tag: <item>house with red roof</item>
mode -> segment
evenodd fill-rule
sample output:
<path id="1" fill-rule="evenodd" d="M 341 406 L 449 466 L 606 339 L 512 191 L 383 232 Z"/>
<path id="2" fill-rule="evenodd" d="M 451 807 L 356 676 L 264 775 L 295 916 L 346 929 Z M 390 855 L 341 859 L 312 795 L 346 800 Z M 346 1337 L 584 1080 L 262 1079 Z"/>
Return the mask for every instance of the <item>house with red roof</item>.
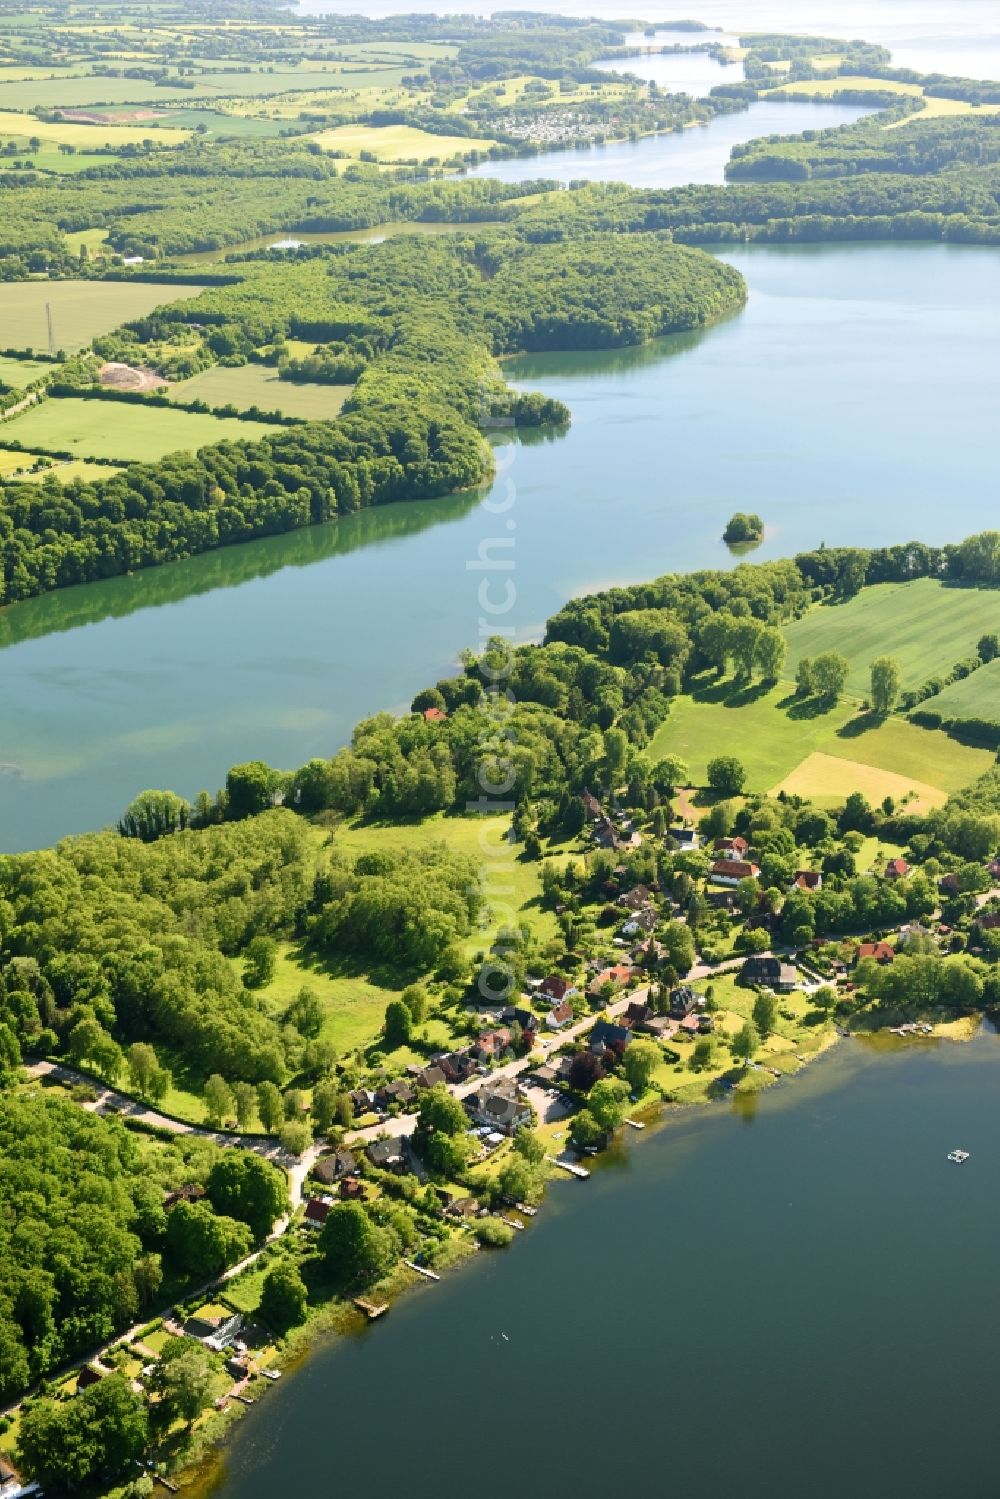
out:
<path id="1" fill-rule="evenodd" d="M 436 723 L 446 720 L 447 714 L 445 710 L 435 706 L 431 706 L 423 710 L 422 716 L 425 722 L 432 723 Z"/>
<path id="2" fill-rule="evenodd" d="M 885 870 L 885 878 L 888 880 L 894 880 L 905 877 L 909 872 L 910 867 L 907 861 L 901 857 L 897 857 L 888 861 Z"/>
<path id="3" fill-rule="evenodd" d="M 758 879 L 760 875 L 760 868 L 755 863 L 732 859 L 716 861 L 712 866 L 710 876 L 714 882 L 735 886 L 743 879 Z"/>
<path id="4" fill-rule="evenodd" d="M 890 944 L 884 941 L 860 943 L 854 961 L 859 962 L 870 958 L 883 965 L 891 964 L 896 956 L 895 951 Z"/>

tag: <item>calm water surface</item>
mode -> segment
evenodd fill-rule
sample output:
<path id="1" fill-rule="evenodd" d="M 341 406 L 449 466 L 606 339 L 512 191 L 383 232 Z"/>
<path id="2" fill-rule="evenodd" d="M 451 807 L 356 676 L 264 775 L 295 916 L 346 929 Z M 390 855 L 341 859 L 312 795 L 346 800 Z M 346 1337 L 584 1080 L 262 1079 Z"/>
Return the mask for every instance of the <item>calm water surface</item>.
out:
<path id="1" fill-rule="evenodd" d="M 766 30 L 816 34 L 839 38 L 861 37 L 890 48 L 894 65 L 978 78 L 1000 79 L 1000 10 L 992 0 L 872 0 L 738 0 L 701 0 L 687 8 L 692 17 L 729 34 Z M 533 9 L 564 16 L 590 15 L 613 21 L 620 20 L 626 10 L 646 21 L 666 27 L 679 18 L 676 0 L 645 0 L 641 6 L 625 7 L 617 0 L 538 0 Z M 297 8 L 301 14 L 348 14 L 357 7 L 356 0 L 301 0 Z M 367 0 L 363 8 L 366 15 L 381 16 L 400 13 L 398 0 Z M 508 7 L 483 0 L 463 0 L 462 11 L 486 15 Z M 439 0 L 410 0 L 405 9 L 412 13 L 439 13 L 445 8 Z"/>
<path id="2" fill-rule="evenodd" d="M 612 354 L 543 356 L 511 365 L 518 382 L 565 399 L 575 418 L 567 436 L 500 448 L 499 498 L 513 485 L 514 533 L 474 495 L 362 513 L 334 525 L 222 551 L 136 576 L 64 591 L 0 612 L 0 848 L 32 847 L 113 819 L 134 794 L 147 786 L 171 786 L 186 794 L 218 786 L 230 764 L 255 755 L 285 767 L 333 750 L 368 712 L 405 707 L 415 690 L 452 669 L 458 649 L 478 642 L 480 573 L 466 567 L 488 539 L 513 535 L 517 601 L 508 619 L 526 639 L 572 594 L 673 569 L 729 565 L 720 534 L 734 507 L 757 510 L 769 528 L 758 557 L 787 555 L 820 542 L 876 544 L 915 537 L 942 543 L 994 523 L 998 473 L 995 418 L 1000 378 L 1000 253 L 990 248 L 897 245 L 800 248 L 753 247 L 726 255 L 749 280 L 747 310 L 707 332 Z"/>
<path id="3" fill-rule="evenodd" d="M 1000 1044 L 992 1036 L 966 1046 L 921 1047 L 876 1057 L 851 1044 L 760 1104 L 754 1118 L 736 1117 L 722 1106 L 680 1119 L 630 1147 L 586 1183 L 559 1183 L 538 1219 L 507 1253 L 485 1255 L 438 1285 L 419 1288 L 359 1338 L 328 1343 L 300 1372 L 269 1392 L 236 1432 L 217 1499 L 259 1499 L 288 1487 L 322 1496 L 368 1492 L 504 1499 L 513 1494 L 602 1499 L 627 1487 L 693 1499 L 799 1499 L 993 1499 L 997 1492 L 994 1377 L 1000 1296 L 993 1264 L 1000 1225 Z M 972 1151 L 961 1170 L 945 1160 L 956 1145 Z"/>
<path id="4" fill-rule="evenodd" d="M 665 135 L 645 137 L 635 142 L 620 142 L 588 148 L 560 150 L 481 163 L 464 173 L 470 177 L 492 177 L 507 182 L 531 181 L 542 177 L 566 183 L 576 180 L 625 181 L 637 188 L 670 188 L 695 183 L 724 183 L 725 167 L 734 146 L 771 133 L 788 135 L 850 123 L 871 111 L 861 106 L 771 101 L 760 101 L 737 113 L 719 116 L 706 123 Z"/>

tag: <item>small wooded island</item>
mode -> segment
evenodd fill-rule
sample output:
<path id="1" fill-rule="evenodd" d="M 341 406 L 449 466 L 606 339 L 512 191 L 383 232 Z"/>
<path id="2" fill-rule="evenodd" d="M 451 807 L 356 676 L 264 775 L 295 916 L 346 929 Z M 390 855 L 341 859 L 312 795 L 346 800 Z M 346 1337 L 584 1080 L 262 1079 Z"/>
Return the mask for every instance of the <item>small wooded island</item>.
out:
<path id="1" fill-rule="evenodd" d="M 755 513 L 736 512 L 730 518 L 723 533 L 723 540 L 729 545 L 752 544 L 758 543 L 764 538 L 764 524 L 760 516 Z"/>

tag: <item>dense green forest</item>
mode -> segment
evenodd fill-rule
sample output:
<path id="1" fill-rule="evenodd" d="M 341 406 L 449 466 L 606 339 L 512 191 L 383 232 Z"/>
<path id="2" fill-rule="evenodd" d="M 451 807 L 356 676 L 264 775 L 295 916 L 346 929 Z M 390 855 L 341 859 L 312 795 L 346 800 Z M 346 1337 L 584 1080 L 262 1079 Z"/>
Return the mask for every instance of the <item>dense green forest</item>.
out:
<path id="1" fill-rule="evenodd" d="M 31 1093 L 3 1094 L 0 1107 L 0 1398 L 10 1399 L 34 1381 L 124 1329 L 141 1312 L 242 1257 L 255 1237 L 241 1201 L 232 1204 L 236 1216 L 212 1210 L 213 1172 L 219 1174 L 220 1151 L 205 1139 L 179 1139 L 169 1145 L 129 1132 L 121 1122 L 84 1111 L 78 1102 Z M 208 1185 L 208 1197 L 169 1222 L 162 1206 L 166 1192 L 189 1184 Z M 283 1178 L 265 1161 L 251 1168 L 282 1200 Z"/>

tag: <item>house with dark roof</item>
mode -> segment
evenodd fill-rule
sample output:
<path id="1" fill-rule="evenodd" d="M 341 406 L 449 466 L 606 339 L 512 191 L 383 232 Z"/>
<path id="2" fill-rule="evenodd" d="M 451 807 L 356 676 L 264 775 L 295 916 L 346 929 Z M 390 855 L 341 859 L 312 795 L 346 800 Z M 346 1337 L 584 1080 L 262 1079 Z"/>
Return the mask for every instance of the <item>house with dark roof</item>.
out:
<path id="1" fill-rule="evenodd" d="M 682 1020 L 704 1006 L 705 1002 L 704 997 L 687 984 L 678 986 L 671 990 L 670 997 L 670 1016 L 677 1020 Z"/>
<path id="2" fill-rule="evenodd" d="M 598 1020 L 589 1033 L 589 1049 L 599 1053 L 607 1049 L 616 1051 L 619 1055 L 623 1054 L 632 1039 L 631 1032 L 627 1027 L 605 1020 Z"/>
<path id="3" fill-rule="evenodd" d="M 407 1164 L 406 1151 L 402 1140 L 393 1136 L 372 1141 L 367 1147 L 365 1153 L 371 1164 L 378 1169 L 400 1174 L 405 1173 Z"/>
<path id="4" fill-rule="evenodd" d="M 330 1213 L 333 1203 L 329 1198 L 311 1197 L 306 1204 L 303 1217 L 303 1221 L 306 1226 L 317 1229 L 322 1227 Z"/>
<path id="5" fill-rule="evenodd" d="M 683 851 L 692 851 L 698 849 L 701 845 L 701 837 L 695 830 L 681 826 L 675 826 L 668 829 L 668 837 Z"/>
<path id="6" fill-rule="evenodd" d="M 322 1184 L 330 1186 L 357 1172 L 357 1162 L 352 1152 L 346 1149 L 341 1149 L 319 1159 L 313 1168 L 313 1174 Z"/>
<path id="7" fill-rule="evenodd" d="M 621 1018 L 621 1023 L 629 1029 L 634 1030 L 640 1029 L 654 1013 L 653 1009 L 645 1002 L 641 1000 L 633 1000 L 627 1007 Z"/>
<path id="8" fill-rule="evenodd" d="M 544 979 L 538 990 L 538 995 L 541 999 L 554 1003 L 570 998 L 579 992 L 571 980 L 567 979 L 560 975 L 552 974 Z"/>
<path id="9" fill-rule="evenodd" d="M 530 1126 L 533 1120 L 533 1110 L 521 1097 L 515 1084 L 509 1081 L 496 1084 L 487 1084 L 466 1100 L 466 1107 L 477 1124 L 507 1135 L 513 1134 L 517 1129 Z"/>
<path id="10" fill-rule="evenodd" d="M 744 986 L 758 986 L 770 988 L 776 992 L 790 992 L 796 987 L 797 975 L 795 967 L 772 956 L 755 955 L 747 958 L 739 974 L 738 983 Z"/>
<path id="11" fill-rule="evenodd" d="M 582 794 L 581 798 L 587 817 L 593 820 L 599 819 L 603 817 L 603 809 L 602 805 L 598 799 L 585 789 Z"/>
<path id="12" fill-rule="evenodd" d="M 413 1080 L 416 1088 L 421 1091 L 446 1083 L 446 1076 L 441 1067 L 435 1064 L 431 1064 L 416 1073 Z"/>
<path id="13" fill-rule="evenodd" d="M 413 1086 L 403 1078 L 398 1078 L 384 1084 L 377 1090 L 375 1102 L 378 1109 L 384 1111 L 395 1105 L 404 1108 L 413 1103 L 416 1095 Z"/>
<path id="14" fill-rule="evenodd" d="M 807 870 L 797 870 L 793 880 L 793 888 L 808 891 L 819 891 L 822 887 L 823 881 L 821 872 Z"/>
<path id="15" fill-rule="evenodd" d="M 620 928 L 622 935 L 632 937 L 651 934 L 657 925 L 659 918 L 657 912 L 650 908 L 635 912 Z"/>
<path id="16" fill-rule="evenodd" d="M 435 1058 L 435 1065 L 440 1068 L 448 1083 L 460 1083 L 465 1081 L 477 1071 L 477 1063 L 474 1057 L 468 1052 L 454 1052 Z"/>
<path id="17" fill-rule="evenodd" d="M 618 903 L 631 911 L 641 911 L 651 902 L 652 893 L 648 886 L 640 884 L 619 897 Z"/>

